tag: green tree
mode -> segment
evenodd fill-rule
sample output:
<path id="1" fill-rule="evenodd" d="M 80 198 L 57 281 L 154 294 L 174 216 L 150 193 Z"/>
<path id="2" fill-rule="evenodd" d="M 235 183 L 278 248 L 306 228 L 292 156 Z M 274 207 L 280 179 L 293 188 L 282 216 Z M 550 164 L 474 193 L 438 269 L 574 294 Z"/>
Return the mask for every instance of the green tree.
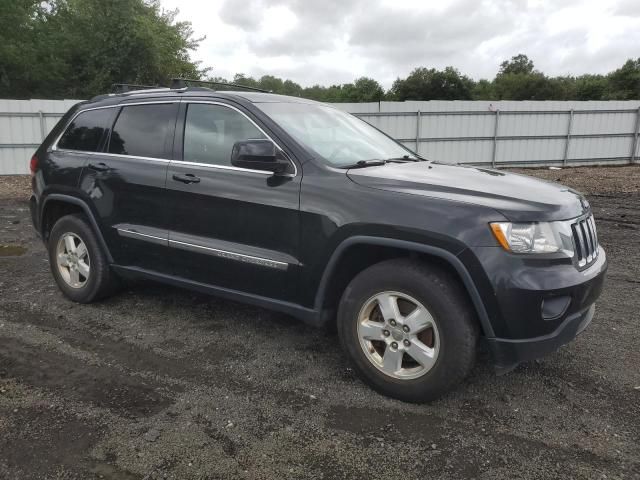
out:
<path id="1" fill-rule="evenodd" d="M 327 93 L 326 94 L 327 88 L 317 84 L 310 87 L 304 88 L 302 92 L 302 96 L 309 99 L 321 101 L 326 101 Z"/>
<path id="2" fill-rule="evenodd" d="M 282 79 L 269 75 L 263 75 L 257 83 L 260 88 L 276 93 L 280 93 L 284 88 L 284 83 Z"/>
<path id="3" fill-rule="evenodd" d="M 498 73 L 493 82 L 493 92 L 496 98 L 502 100 L 546 100 L 554 98 L 554 85 L 544 74 L 536 70 L 532 61 L 525 54 L 519 54 L 506 61 L 502 62 Z"/>
<path id="4" fill-rule="evenodd" d="M 22 36 L 19 44 L 13 37 L 8 44 L 18 44 L 23 51 L 34 52 L 22 59 L 22 64 L 10 70 L 5 69 L 1 75 L 9 78 L 2 83 L 7 86 L 6 95 L 13 97 L 86 98 L 109 90 L 112 83 L 166 84 L 172 76 L 199 78 L 207 71 L 189 58 L 190 51 L 197 47 L 200 39 L 194 38 L 189 22 L 176 22 L 176 12 L 161 9 L 159 0 L 59 0 L 44 2 L 34 2 L 21 24 L 28 34 Z M 0 30 L 4 30 L 10 20 L 3 13 L 0 17 Z M 1 43 L 6 44 L 7 40 L 3 38 Z M 25 0 L 18 0 L 27 5 Z"/>
<path id="5" fill-rule="evenodd" d="M 569 100 L 576 99 L 577 93 L 576 77 L 568 76 L 559 76 L 555 77 L 547 78 L 548 86 L 548 90 L 547 100 Z"/>
<path id="6" fill-rule="evenodd" d="M 609 94 L 612 99 L 625 100 L 636 99 L 640 98 L 640 58 L 634 59 L 630 59 L 620 68 L 612 72 L 608 76 L 609 90 Z"/>
<path id="7" fill-rule="evenodd" d="M 510 73 L 497 76 L 494 81 L 494 91 L 496 99 L 505 100 L 546 100 L 552 98 L 553 86 L 546 76 L 539 72 L 535 72 L 530 74 L 518 73 Z"/>
<path id="8" fill-rule="evenodd" d="M 376 80 L 365 77 L 361 77 L 356 79 L 353 84 L 343 84 L 339 101 L 344 102 L 375 102 L 384 99 L 385 95 L 384 89 L 382 87 Z"/>
<path id="9" fill-rule="evenodd" d="M 303 89 L 300 85 L 290 80 L 285 80 L 283 83 L 283 89 L 280 93 L 284 95 L 298 96 L 302 96 Z"/>
<path id="10" fill-rule="evenodd" d="M 502 62 L 499 69 L 498 76 L 502 75 L 511 74 L 530 74 L 534 72 L 534 65 L 532 61 L 526 55 L 522 54 L 518 54 L 510 59 Z"/>
<path id="11" fill-rule="evenodd" d="M 42 2 L 35 0 L 5 0 L 0 3 L 0 98 L 28 97 L 38 83 L 38 66 L 47 60 L 50 48 L 41 33 L 41 27 L 54 10 L 55 4 L 50 4 L 48 10 Z M 53 77 L 56 71 L 51 71 Z"/>
<path id="12" fill-rule="evenodd" d="M 247 76 L 242 73 L 236 73 L 231 82 L 240 85 L 244 85 L 250 87 L 256 88 L 260 88 L 257 81 L 253 77 Z"/>
<path id="13" fill-rule="evenodd" d="M 601 75 L 591 75 L 588 74 L 577 77 L 575 80 L 575 95 L 573 98 L 577 100 L 602 100 L 607 99 L 608 93 L 608 82 L 607 78 Z"/>
<path id="14" fill-rule="evenodd" d="M 443 71 L 421 67 L 413 70 L 406 79 L 397 79 L 393 84 L 389 93 L 392 98 L 400 101 L 409 100 L 457 100 L 472 99 L 473 81 L 469 78 L 461 74 L 458 70 L 452 67 L 446 67 Z"/>
<path id="15" fill-rule="evenodd" d="M 494 87 L 493 82 L 486 79 L 482 79 L 474 84 L 472 92 L 472 98 L 475 100 L 491 100 L 495 98 Z"/>

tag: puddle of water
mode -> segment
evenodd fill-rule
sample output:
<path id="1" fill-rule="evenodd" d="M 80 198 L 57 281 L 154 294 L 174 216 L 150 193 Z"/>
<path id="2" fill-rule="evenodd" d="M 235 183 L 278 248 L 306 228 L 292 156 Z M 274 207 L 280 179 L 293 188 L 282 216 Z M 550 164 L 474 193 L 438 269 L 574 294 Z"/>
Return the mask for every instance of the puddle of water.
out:
<path id="1" fill-rule="evenodd" d="M 20 256 L 27 252 L 27 248 L 19 245 L 0 245 L 0 257 L 5 256 Z"/>

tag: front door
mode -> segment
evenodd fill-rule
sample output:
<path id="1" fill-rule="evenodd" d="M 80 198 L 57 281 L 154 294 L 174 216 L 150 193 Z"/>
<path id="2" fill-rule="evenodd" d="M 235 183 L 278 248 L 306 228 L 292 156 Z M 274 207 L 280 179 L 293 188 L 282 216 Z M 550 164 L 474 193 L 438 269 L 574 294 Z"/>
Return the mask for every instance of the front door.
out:
<path id="1" fill-rule="evenodd" d="M 173 139 L 179 103 L 175 102 L 127 105 L 117 108 L 114 114 L 115 120 L 104 150 L 90 155 L 83 171 L 80 185 L 97 211 L 108 244 L 116 264 L 167 273 L 170 268 L 167 257 L 168 249 L 168 214 L 165 195 L 166 176 Z"/>
<path id="2" fill-rule="evenodd" d="M 299 205 L 300 178 L 293 163 L 287 176 L 275 176 L 268 172 L 233 167 L 230 162 L 232 147 L 238 141 L 269 138 L 263 130 L 239 109 L 222 103 L 208 102 L 182 104 L 176 144 L 177 159 L 170 162 L 167 177 L 168 204 L 171 210 L 169 241 L 174 271 L 178 276 L 210 285 L 282 300 L 291 300 L 295 294 L 298 269 Z"/>

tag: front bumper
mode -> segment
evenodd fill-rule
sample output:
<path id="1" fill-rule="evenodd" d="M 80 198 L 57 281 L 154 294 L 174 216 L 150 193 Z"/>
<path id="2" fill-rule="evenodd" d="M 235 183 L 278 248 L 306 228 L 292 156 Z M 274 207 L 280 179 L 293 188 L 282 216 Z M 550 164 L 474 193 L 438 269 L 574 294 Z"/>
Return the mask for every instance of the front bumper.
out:
<path id="1" fill-rule="evenodd" d="M 485 274 L 487 292 L 483 294 L 493 329 L 492 335 L 486 335 L 486 341 L 498 371 L 507 371 L 521 362 L 539 358 L 552 352 L 572 340 L 589 325 L 594 315 L 596 301 L 603 289 L 607 266 L 605 251 L 601 247 L 597 259 L 589 268 L 579 271 L 572 263 L 558 259 L 539 261 L 513 255 L 506 255 L 497 249 L 480 248 L 473 250 Z"/>
<path id="2" fill-rule="evenodd" d="M 586 310 L 567 317 L 557 330 L 550 334 L 538 337 L 523 339 L 507 339 L 497 338 L 487 339 L 487 343 L 493 358 L 496 369 L 499 373 L 507 372 L 522 362 L 539 358 L 555 351 L 560 347 L 570 342 L 588 326 L 592 319 L 595 311 L 595 304 L 591 304 Z"/>

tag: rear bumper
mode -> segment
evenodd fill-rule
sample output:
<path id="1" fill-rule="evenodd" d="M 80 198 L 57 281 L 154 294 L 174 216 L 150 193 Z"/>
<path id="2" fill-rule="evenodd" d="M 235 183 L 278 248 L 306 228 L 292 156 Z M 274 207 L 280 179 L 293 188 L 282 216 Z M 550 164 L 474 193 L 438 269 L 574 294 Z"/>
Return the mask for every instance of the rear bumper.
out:
<path id="1" fill-rule="evenodd" d="M 570 342 L 588 326 L 592 319 L 595 311 L 595 303 L 585 310 L 567 317 L 561 325 L 553 333 L 538 337 L 523 339 L 507 339 L 497 338 L 487 339 L 487 343 L 494 360 L 496 369 L 500 372 L 509 371 L 520 363 L 542 357 L 557 350 L 561 346 Z"/>
<path id="2" fill-rule="evenodd" d="M 30 212 L 32 223 L 35 229 L 38 236 L 41 237 L 41 230 L 38 205 L 36 195 L 31 195 L 29 203 Z"/>

